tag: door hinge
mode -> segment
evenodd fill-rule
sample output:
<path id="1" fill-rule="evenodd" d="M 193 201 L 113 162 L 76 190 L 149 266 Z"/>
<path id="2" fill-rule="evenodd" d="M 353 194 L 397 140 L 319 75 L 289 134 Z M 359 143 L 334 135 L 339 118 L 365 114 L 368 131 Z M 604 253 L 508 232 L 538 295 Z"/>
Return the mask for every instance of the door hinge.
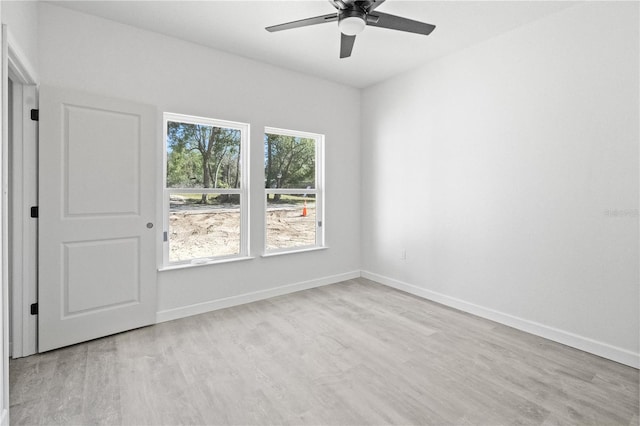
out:
<path id="1" fill-rule="evenodd" d="M 167 231 L 164 231 L 163 234 L 163 242 L 167 242 L 168 240 L 168 235 Z"/>
<path id="2" fill-rule="evenodd" d="M 322 227 L 322 221 L 318 221 L 318 227 Z"/>
<path id="3" fill-rule="evenodd" d="M 31 120 L 35 121 L 39 121 L 39 109 L 32 109 L 31 108 L 30 113 Z"/>
<path id="4" fill-rule="evenodd" d="M 30 314 L 33 315 L 38 315 L 38 303 L 34 303 L 30 305 Z"/>
<path id="5" fill-rule="evenodd" d="M 30 217 L 33 218 L 38 218 L 39 216 L 39 210 L 38 206 L 32 206 L 30 210 Z"/>

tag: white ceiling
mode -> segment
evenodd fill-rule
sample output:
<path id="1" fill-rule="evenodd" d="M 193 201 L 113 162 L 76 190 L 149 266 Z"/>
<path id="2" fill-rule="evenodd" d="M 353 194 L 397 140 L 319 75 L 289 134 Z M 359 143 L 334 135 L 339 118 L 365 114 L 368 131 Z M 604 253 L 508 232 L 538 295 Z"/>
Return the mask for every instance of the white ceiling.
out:
<path id="1" fill-rule="evenodd" d="M 437 27 L 430 36 L 425 36 L 372 27 L 368 27 L 357 37 L 352 57 L 339 60 L 339 31 L 335 22 L 273 33 L 267 32 L 264 28 L 271 25 L 331 13 L 336 10 L 327 0 L 255 1 L 54 1 L 57 5 L 257 60 L 355 87 L 366 87 L 429 61 L 498 35 L 569 6 L 576 2 L 542 1 L 419 1 L 388 0 L 377 10 L 433 24 Z"/>

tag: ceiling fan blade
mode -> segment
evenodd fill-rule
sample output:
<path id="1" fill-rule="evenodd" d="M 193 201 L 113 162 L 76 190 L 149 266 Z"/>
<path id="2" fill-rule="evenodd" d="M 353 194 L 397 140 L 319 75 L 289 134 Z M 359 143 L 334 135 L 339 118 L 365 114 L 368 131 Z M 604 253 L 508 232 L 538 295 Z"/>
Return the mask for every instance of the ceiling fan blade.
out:
<path id="1" fill-rule="evenodd" d="M 386 0 L 372 0 L 370 4 L 367 8 L 367 11 L 368 13 L 374 10 L 382 4 Z"/>
<path id="2" fill-rule="evenodd" d="M 354 44 L 356 37 L 355 35 L 351 36 L 347 35 L 341 33 L 340 57 L 341 58 L 350 57 Z"/>
<path id="3" fill-rule="evenodd" d="M 313 25 L 336 21 L 338 20 L 338 15 L 335 13 L 330 14 L 299 20 L 290 22 L 267 27 L 265 29 L 270 32 L 274 32 Z"/>
<path id="4" fill-rule="evenodd" d="M 369 16 L 374 18 L 378 17 L 377 21 L 371 20 L 367 20 L 367 25 L 371 26 L 384 28 L 408 32 L 426 35 L 428 35 L 435 29 L 434 25 L 429 24 L 397 16 L 378 12 L 376 12 Z"/>

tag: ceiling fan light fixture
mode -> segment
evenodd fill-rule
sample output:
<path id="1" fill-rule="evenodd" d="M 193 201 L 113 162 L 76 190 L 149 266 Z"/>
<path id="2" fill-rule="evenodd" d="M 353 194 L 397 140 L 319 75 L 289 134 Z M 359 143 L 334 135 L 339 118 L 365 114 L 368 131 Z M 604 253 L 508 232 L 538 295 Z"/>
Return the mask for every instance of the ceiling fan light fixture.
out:
<path id="1" fill-rule="evenodd" d="M 364 18 L 360 16 L 348 16 L 339 20 L 339 24 L 338 25 L 341 32 L 346 35 L 353 36 L 360 34 L 366 26 L 366 22 Z"/>

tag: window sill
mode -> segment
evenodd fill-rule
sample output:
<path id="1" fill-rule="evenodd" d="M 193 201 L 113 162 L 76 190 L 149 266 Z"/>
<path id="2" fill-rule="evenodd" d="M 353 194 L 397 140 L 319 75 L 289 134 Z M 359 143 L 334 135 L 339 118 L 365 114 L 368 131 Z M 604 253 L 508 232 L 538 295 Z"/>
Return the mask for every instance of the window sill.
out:
<path id="1" fill-rule="evenodd" d="M 329 248 L 327 246 L 323 246 L 321 247 L 315 247 L 296 249 L 266 253 L 262 254 L 261 257 L 271 257 L 291 254 L 308 252 L 325 250 Z"/>
<path id="2" fill-rule="evenodd" d="M 157 269 L 160 272 L 174 270 L 191 268 L 198 267 L 221 264 L 235 262 L 244 261 L 253 259 L 255 257 L 247 256 L 245 257 L 238 257 L 222 259 L 215 259 L 198 261 L 194 263 L 186 263 L 178 264 L 163 266 Z"/>

